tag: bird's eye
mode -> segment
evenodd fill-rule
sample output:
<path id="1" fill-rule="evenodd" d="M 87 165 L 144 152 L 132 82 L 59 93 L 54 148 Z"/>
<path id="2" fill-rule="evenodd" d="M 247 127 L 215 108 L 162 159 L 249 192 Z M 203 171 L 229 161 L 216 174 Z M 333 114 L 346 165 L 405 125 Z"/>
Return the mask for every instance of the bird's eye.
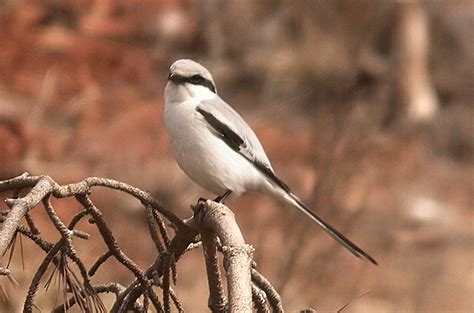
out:
<path id="1" fill-rule="evenodd" d="M 194 75 L 190 78 L 190 82 L 194 84 L 198 84 L 203 81 L 203 77 L 199 75 Z"/>
<path id="2" fill-rule="evenodd" d="M 216 90 L 214 84 L 209 80 L 198 74 L 191 76 L 186 78 L 185 82 L 195 85 L 198 85 L 206 87 L 214 93 L 216 93 Z"/>

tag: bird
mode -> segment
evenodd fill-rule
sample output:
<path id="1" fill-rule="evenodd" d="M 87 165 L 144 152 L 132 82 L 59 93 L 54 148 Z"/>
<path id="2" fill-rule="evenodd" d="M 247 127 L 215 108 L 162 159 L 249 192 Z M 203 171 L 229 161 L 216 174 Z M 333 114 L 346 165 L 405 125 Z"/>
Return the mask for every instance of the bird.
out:
<path id="1" fill-rule="evenodd" d="M 302 211 L 334 239 L 356 256 L 377 265 L 377 261 L 307 207 L 276 174 L 262 145 L 253 130 L 235 110 L 218 95 L 214 80 L 210 72 L 201 64 L 190 59 L 180 59 L 172 63 L 164 91 L 164 122 L 168 135 L 172 152 L 180 168 L 196 183 L 211 193 L 217 195 L 216 202 L 223 203 L 230 195 L 237 196 L 247 192 L 258 192 L 269 195 Z"/>

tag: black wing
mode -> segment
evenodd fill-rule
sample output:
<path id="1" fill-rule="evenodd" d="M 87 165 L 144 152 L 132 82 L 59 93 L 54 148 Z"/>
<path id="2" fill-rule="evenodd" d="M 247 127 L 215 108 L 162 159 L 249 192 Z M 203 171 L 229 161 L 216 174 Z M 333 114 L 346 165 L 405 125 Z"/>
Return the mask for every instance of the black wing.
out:
<path id="1" fill-rule="evenodd" d="M 198 106 L 196 109 L 220 136 L 221 139 L 232 149 L 243 156 L 264 174 L 274 183 L 289 193 L 290 190 L 288 186 L 276 176 L 272 169 L 268 166 L 255 157 L 255 156 L 249 149 L 244 139 L 240 136 L 227 125 L 211 113 Z"/>

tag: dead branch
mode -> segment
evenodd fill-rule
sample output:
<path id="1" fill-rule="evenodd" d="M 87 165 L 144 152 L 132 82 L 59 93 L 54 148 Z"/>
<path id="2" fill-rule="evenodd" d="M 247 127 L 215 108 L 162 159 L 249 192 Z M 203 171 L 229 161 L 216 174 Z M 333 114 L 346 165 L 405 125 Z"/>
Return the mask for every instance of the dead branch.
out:
<path id="1" fill-rule="evenodd" d="M 46 255 L 31 281 L 24 305 L 23 312 L 32 312 L 40 283 L 49 267 L 54 267 L 46 283 L 46 288 L 51 284 L 54 275 L 58 275 L 63 295 L 63 304 L 55 308 L 53 312 L 65 312 L 75 305 L 83 312 L 107 312 L 98 295 L 105 292 L 113 292 L 117 297 L 110 312 L 146 312 L 150 301 L 157 312 L 171 312 L 173 305 L 179 313 L 185 311 L 171 285 L 177 283 L 176 263 L 185 252 L 197 247 L 203 247 L 208 277 L 210 295 L 208 305 L 213 312 L 252 312 L 252 302 L 258 312 L 268 312 L 269 308 L 276 312 L 283 312 L 279 296 L 269 282 L 252 267 L 252 259 L 253 247 L 246 244 L 232 213 L 228 207 L 209 200 L 205 202 L 200 201 L 194 208 L 194 216 L 183 221 L 168 210 L 149 194 L 139 189 L 117 181 L 105 178 L 89 177 L 78 183 L 59 186 L 50 176 L 33 176 L 25 173 L 17 177 L 0 182 L 0 192 L 13 191 L 13 198 L 6 199 L 6 204 L 10 209 L 0 214 L 0 252 L 4 253 L 8 249 L 14 249 L 12 240 L 18 235 L 27 237 L 44 251 Z M 93 187 L 105 187 L 127 193 L 141 202 L 144 208 L 144 215 L 147 219 L 149 234 L 154 244 L 157 255 L 155 262 L 146 269 L 142 269 L 129 257 L 123 252 L 102 215 L 89 196 Z M 77 237 L 87 241 L 91 235 L 75 228 L 80 220 L 87 217 L 97 228 L 98 232 L 108 247 L 88 269 L 77 253 L 71 237 Z M 96 275 L 109 258 L 114 258 L 134 275 L 135 279 L 127 286 L 112 283 L 93 285 L 91 277 Z M 59 238 L 56 242 L 50 242 L 44 239 L 29 212 L 38 206 L 41 201 L 51 223 L 57 231 Z M 76 213 L 69 222 L 62 221 L 49 198 L 59 198 L 74 197 L 81 205 L 83 209 Z M 223 253 L 228 292 L 228 300 L 226 299 L 219 261 L 218 252 Z M 0 275 L 14 281 L 12 273 L 9 269 L 0 267 Z M 175 233 L 171 239 L 163 218 L 171 222 Z M 162 298 L 158 297 L 154 290 L 153 285 L 162 290 Z M 25 196 L 19 197 L 23 190 L 28 190 Z M 27 226 L 19 225 L 24 218 Z M 202 237 L 202 243 L 197 239 Z M 78 270 L 78 276 L 73 269 Z"/>
<path id="2" fill-rule="evenodd" d="M 270 306 L 273 312 L 284 312 L 283 307 L 280 296 L 270 282 L 261 274 L 253 267 L 251 273 L 252 278 L 252 282 L 261 290 L 263 291 L 268 299 L 268 303 Z"/>
<path id="3" fill-rule="evenodd" d="M 204 203 L 200 202 L 196 208 L 195 215 L 196 223 L 199 229 L 211 231 L 218 236 L 222 244 L 222 249 L 224 253 L 224 264 L 226 271 L 226 275 L 228 286 L 229 312 L 252 312 L 252 306 L 251 264 L 252 262 L 253 247 L 245 243 L 244 239 L 235 220 L 234 215 L 230 209 L 224 205 L 208 200 Z M 212 299 L 210 303 L 218 303 L 222 300 L 219 293 L 215 293 L 216 299 Z"/>
<path id="4" fill-rule="evenodd" d="M 14 235 L 18 226 L 26 213 L 38 204 L 46 195 L 52 191 L 52 180 L 48 180 L 47 178 L 41 178 L 36 181 L 34 187 L 28 194 L 28 195 L 20 199 L 7 199 L 6 203 L 10 208 L 9 214 L 4 222 L 0 231 L 0 255 L 4 254 Z M 25 179 L 29 178 L 27 173 L 25 173 L 20 176 L 4 182 L 0 185 L 0 191 L 3 191 L 2 185 L 6 187 L 4 190 L 10 186 L 17 190 L 20 186 L 21 182 Z"/>
<path id="5" fill-rule="evenodd" d="M 217 238 L 215 234 L 206 230 L 201 231 L 201 235 L 203 246 L 203 250 L 205 258 L 209 289 L 210 293 L 208 305 L 212 312 L 217 312 L 219 313 L 226 312 L 227 306 L 227 300 L 224 294 L 224 291 L 222 283 L 220 266 L 219 265 L 219 260 L 217 252 Z"/>

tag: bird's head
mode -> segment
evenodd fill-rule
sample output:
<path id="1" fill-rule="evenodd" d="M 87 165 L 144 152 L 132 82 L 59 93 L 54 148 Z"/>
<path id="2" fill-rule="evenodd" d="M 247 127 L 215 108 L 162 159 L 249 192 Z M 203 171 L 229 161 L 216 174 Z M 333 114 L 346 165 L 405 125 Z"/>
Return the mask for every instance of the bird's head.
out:
<path id="1" fill-rule="evenodd" d="M 171 66 L 167 85 L 165 91 L 165 97 L 169 97 L 175 100 L 186 100 L 187 98 L 206 99 L 213 98 L 216 94 L 216 88 L 211 74 L 204 66 L 190 59 L 181 59 L 174 62 Z"/>

